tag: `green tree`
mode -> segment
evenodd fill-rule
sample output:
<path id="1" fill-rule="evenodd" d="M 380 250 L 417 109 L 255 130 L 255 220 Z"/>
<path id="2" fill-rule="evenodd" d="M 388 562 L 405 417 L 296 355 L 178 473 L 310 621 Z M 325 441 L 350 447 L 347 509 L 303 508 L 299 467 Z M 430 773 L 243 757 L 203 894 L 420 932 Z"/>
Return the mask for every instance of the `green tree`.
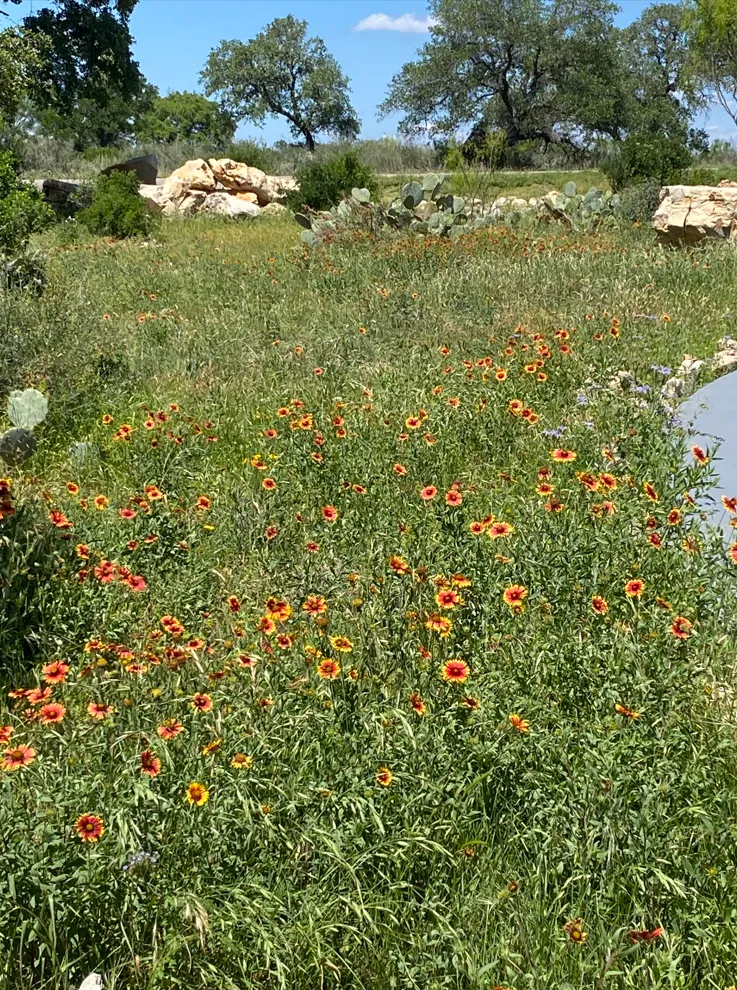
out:
<path id="1" fill-rule="evenodd" d="M 236 125 L 232 117 L 216 103 L 199 94 L 191 92 L 173 92 L 164 97 L 156 96 L 152 101 L 151 108 L 140 120 L 136 129 L 136 136 L 140 139 L 170 143 L 177 140 L 202 141 L 214 146 L 221 146 L 233 140 Z"/>
<path id="2" fill-rule="evenodd" d="M 145 81 L 131 53 L 132 40 L 127 22 L 138 0 L 59 0 L 55 9 L 45 8 L 24 19 L 24 29 L 46 39 L 49 51 L 42 70 L 35 73 L 30 95 L 36 107 L 43 128 L 57 136 L 73 137 L 78 150 L 90 144 L 111 145 L 130 132 L 133 117 L 143 109 L 140 103 L 148 97 Z"/>
<path id="3" fill-rule="evenodd" d="M 737 0 L 692 0 L 689 6 L 687 24 L 693 49 L 695 70 L 709 96 L 717 101 L 737 124 Z"/>
<path id="4" fill-rule="evenodd" d="M 623 46 L 628 89 L 632 102 L 630 110 L 631 128 L 659 132 L 686 131 L 694 112 L 704 103 L 694 75 L 690 40 L 687 25 L 687 10 L 682 4 L 658 3 L 645 9 L 641 16 L 622 32 Z"/>
<path id="5" fill-rule="evenodd" d="M 530 140 L 576 146 L 589 135 L 600 133 L 619 138 L 626 125 L 626 95 L 617 80 L 621 57 L 617 33 L 612 20 L 616 5 L 601 0 L 430 0 L 429 8 L 434 21 L 431 40 L 421 48 L 418 61 L 407 63 L 393 80 L 387 97 L 379 109 L 383 116 L 398 111 L 404 114 L 400 128 L 409 133 L 431 125 L 443 133 L 452 133 L 460 126 L 481 120 L 488 128 L 504 130 L 509 148 Z"/>
<path id="6" fill-rule="evenodd" d="M 350 102 L 348 80 L 320 38 L 306 36 L 307 22 L 288 16 L 274 20 L 250 42 L 224 41 L 211 51 L 201 76 L 207 96 L 217 95 L 223 107 L 236 121 L 249 120 L 259 125 L 268 117 L 284 117 L 289 123 L 290 131 L 295 138 L 303 138 L 309 151 L 315 148 L 315 135 L 323 131 L 346 139 L 356 137 L 360 129 L 360 123 Z"/>
<path id="7" fill-rule="evenodd" d="M 23 33 L 11 27 L 0 32 L 0 126 L 11 124 L 18 112 L 24 97 L 36 76 L 43 69 L 46 47 L 42 39 L 31 33 Z"/>

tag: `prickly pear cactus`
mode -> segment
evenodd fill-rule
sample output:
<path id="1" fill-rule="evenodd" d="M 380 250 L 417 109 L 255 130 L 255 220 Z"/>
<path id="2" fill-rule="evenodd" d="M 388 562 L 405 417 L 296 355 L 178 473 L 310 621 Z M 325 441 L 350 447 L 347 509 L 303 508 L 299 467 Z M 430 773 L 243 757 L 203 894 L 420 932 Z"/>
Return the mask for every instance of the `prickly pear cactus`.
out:
<path id="1" fill-rule="evenodd" d="M 422 185 L 422 190 L 426 199 L 431 200 L 435 200 L 439 194 L 445 177 L 434 173 L 429 173 L 423 176 Z"/>
<path id="2" fill-rule="evenodd" d="M 11 392 L 8 402 L 8 419 L 13 426 L 20 427 L 30 430 L 45 420 L 48 410 L 48 401 L 44 395 L 35 389 L 30 388 L 22 391 L 16 390 Z"/>
<path id="3" fill-rule="evenodd" d="M 23 427 L 14 427 L 0 436 L 0 456 L 8 465 L 17 465 L 21 463 L 33 454 L 36 448 L 36 440 L 31 430 Z"/>
<path id="4" fill-rule="evenodd" d="M 360 205 L 365 205 L 370 203 L 371 198 L 369 189 L 363 188 L 357 188 L 353 187 L 351 195 L 353 200 Z"/>
<path id="5" fill-rule="evenodd" d="M 418 182 L 414 181 L 403 186 L 401 193 L 401 198 L 404 206 L 408 209 L 415 209 L 423 201 L 423 188 Z"/>

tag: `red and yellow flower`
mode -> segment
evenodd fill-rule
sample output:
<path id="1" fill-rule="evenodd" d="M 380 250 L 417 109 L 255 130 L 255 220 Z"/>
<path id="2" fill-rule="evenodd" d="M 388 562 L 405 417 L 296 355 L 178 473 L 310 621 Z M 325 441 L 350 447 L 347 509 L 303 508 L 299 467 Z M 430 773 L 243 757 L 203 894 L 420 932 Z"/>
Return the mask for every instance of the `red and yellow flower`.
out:
<path id="1" fill-rule="evenodd" d="M 93 814 L 84 814 L 77 819 L 74 826 L 76 832 L 81 841 L 85 843 L 97 843 L 104 833 L 105 829 L 103 818 Z"/>

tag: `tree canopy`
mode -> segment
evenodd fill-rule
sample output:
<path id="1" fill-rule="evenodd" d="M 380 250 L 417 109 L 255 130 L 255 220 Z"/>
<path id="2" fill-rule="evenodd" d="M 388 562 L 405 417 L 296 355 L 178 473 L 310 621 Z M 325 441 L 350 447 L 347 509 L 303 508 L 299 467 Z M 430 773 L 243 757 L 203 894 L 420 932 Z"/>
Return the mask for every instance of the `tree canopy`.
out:
<path id="1" fill-rule="evenodd" d="M 683 5 L 672 3 L 657 3 L 645 9 L 638 19 L 622 31 L 625 59 L 620 79 L 631 96 L 630 125 L 642 130 L 661 132 L 685 129 L 695 110 L 704 104 L 694 73 L 686 10 Z"/>
<path id="2" fill-rule="evenodd" d="M 429 8 L 434 21 L 431 40 L 420 50 L 418 61 L 406 64 L 393 80 L 387 97 L 380 109 L 383 115 L 400 110 L 404 115 L 400 128 L 409 133 L 430 125 L 447 134 L 472 121 L 484 119 L 488 126 L 505 130 L 509 146 L 531 139 L 540 139 L 546 142 L 572 142 L 577 132 L 587 131 L 619 136 L 625 111 L 621 91 L 611 83 L 616 76 L 619 54 L 611 24 L 616 6 L 603 0 L 430 0 Z"/>
<path id="3" fill-rule="evenodd" d="M 224 41 L 211 52 L 201 75 L 207 96 L 217 95 L 223 108 L 237 121 L 248 120 L 260 125 L 269 117 L 281 117 L 288 121 L 291 134 L 297 139 L 302 138 L 310 150 L 314 149 L 316 134 L 327 133 L 350 139 L 358 135 L 360 123 L 350 102 L 348 81 L 333 56 L 329 54 L 322 40 L 316 37 L 307 38 L 307 22 L 288 16 L 274 20 L 250 42 Z"/>
<path id="4" fill-rule="evenodd" d="M 150 110 L 141 117 L 136 129 L 136 136 L 140 139 L 170 143 L 179 140 L 197 141 L 201 140 L 211 145 L 220 146 L 232 141 L 236 126 L 233 118 L 216 103 L 199 94 L 191 92 L 173 92 L 164 97 L 158 96 L 153 98 Z"/>
<path id="5" fill-rule="evenodd" d="M 708 92 L 737 124 L 737 0 L 692 0 L 689 6 L 687 20 L 692 39 L 695 70 Z"/>
<path id="6" fill-rule="evenodd" d="M 429 127 L 448 134 L 471 123 L 505 131 L 509 147 L 531 140 L 580 147 L 599 136 L 620 140 L 629 132 L 656 131 L 688 140 L 690 120 L 701 103 L 690 63 L 687 21 L 681 4 L 661 3 L 648 7 L 630 27 L 618 30 L 612 21 L 617 6 L 607 0 L 429 0 L 434 22 L 431 39 L 421 50 L 417 61 L 406 64 L 394 79 L 381 109 L 383 115 L 400 110 L 403 116 L 400 126 L 406 133 Z M 714 3 L 737 0 L 709 0 Z"/>
<path id="7" fill-rule="evenodd" d="M 137 63 L 132 58 L 128 20 L 138 0 L 60 0 L 55 8 L 44 7 L 23 21 L 24 30 L 45 39 L 48 53 L 42 68 L 35 73 L 30 95 L 38 111 L 41 123 L 49 131 L 60 136 L 72 136 L 78 148 L 93 143 L 107 146 L 129 131 L 132 117 L 141 110 L 141 102 L 149 95 Z"/>
<path id="8" fill-rule="evenodd" d="M 8 28 L 0 32 L 0 125 L 12 123 L 32 82 L 42 70 L 47 52 L 43 40 L 35 35 Z"/>

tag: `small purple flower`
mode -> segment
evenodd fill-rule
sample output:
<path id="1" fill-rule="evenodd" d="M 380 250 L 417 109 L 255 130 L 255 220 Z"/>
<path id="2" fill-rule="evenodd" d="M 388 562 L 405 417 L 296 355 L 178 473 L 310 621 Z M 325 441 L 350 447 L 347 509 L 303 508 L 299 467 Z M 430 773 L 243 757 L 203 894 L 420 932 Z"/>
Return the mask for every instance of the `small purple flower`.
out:
<path id="1" fill-rule="evenodd" d="M 650 369 L 655 372 L 664 376 L 670 376 L 672 373 L 672 369 L 664 365 L 652 364 Z"/>

